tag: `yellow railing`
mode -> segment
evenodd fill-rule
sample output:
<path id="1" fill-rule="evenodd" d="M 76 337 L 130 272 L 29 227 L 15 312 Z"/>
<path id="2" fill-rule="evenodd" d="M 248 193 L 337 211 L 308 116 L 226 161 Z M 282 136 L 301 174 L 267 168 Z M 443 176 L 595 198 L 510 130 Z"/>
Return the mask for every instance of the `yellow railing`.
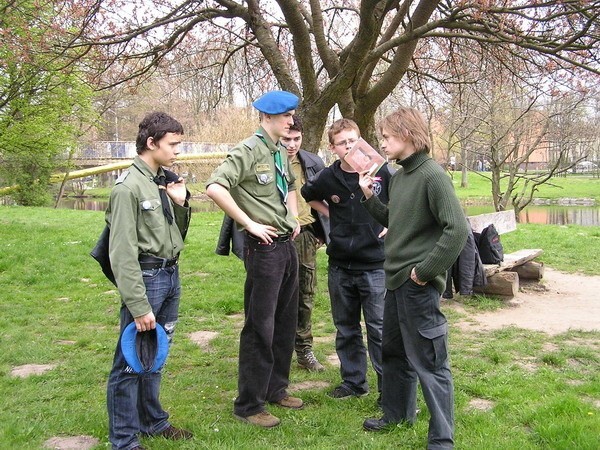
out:
<path id="1" fill-rule="evenodd" d="M 51 175 L 50 180 L 51 183 L 59 183 L 65 180 L 69 180 L 91 176 L 122 169 L 129 167 L 133 160 L 125 160 L 123 161 L 85 169 L 76 170 L 64 173 L 60 173 Z M 221 153 L 189 154 L 185 155 L 180 155 L 177 159 L 178 162 L 207 159 L 224 158 L 227 154 L 223 152 Z M 15 186 L 0 187 L 0 195 L 6 195 L 15 190 L 19 186 Z"/>

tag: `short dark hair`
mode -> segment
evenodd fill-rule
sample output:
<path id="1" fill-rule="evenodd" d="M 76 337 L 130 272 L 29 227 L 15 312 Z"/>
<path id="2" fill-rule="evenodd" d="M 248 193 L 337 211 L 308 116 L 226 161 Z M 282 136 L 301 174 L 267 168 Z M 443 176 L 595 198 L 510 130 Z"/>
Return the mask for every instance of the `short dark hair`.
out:
<path id="1" fill-rule="evenodd" d="M 139 125 L 138 134 L 136 140 L 136 150 L 137 154 L 142 154 L 147 148 L 147 139 L 151 137 L 156 141 L 158 141 L 164 137 L 167 133 L 184 134 L 183 127 L 180 122 L 163 112 L 153 112 L 146 115 Z"/>
<path id="2" fill-rule="evenodd" d="M 288 129 L 291 131 L 299 131 L 297 132 L 303 133 L 303 126 L 301 118 L 298 115 L 294 114 L 293 116 L 293 120 L 294 124 Z"/>

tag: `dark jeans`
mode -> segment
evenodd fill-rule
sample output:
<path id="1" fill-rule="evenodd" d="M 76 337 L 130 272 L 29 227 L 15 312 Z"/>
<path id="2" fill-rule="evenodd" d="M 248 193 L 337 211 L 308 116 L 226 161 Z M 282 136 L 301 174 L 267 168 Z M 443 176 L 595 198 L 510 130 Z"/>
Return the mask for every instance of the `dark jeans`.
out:
<path id="1" fill-rule="evenodd" d="M 245 323 L 240 336 L 238 394 L 234 404 L 234 413 L 244 418 L 264 411 L 265 402 L 277 402 L 287 395 L 286 390 L 289 384 L 289 375 L 297 322 L 298 302 L 298 263 L 296 251 L 292 241 L 263 244 L 252 238 L 246 236 L 247 251 L 245 261 L 247 274 L 244 291 Z"/>
<path id="2" fill-rule="evenodd" d="M 139 445 L 138 433 L 149 435 L 160 433 L 169 426 L 169 415 L 162 407 L 159 400 L 161 377 L 161 371 L 154 373 L 137 375 L 127 364 L 121 351 L 119 337 L 107 388 L 107 403 L 109 422 L 109 438 L 113 449 L 121 449 L 128 450 Z M 164 326 L 170 343 L 171 341 L 177 320 L 181 289 L 179 278 L 178 265 L 167 268 L 143 271 L 143 278 L 146 288 L 147 296 L 157 322 Z M 120 329 L 121 333 L 128 324 L 132 322 L 133 318 L 126 306 L 122 304 L 120 312 Z"/>
<path id="3" fill-rule="evenodd" d="M 311 350 L 313 345 L 312 324 L 312 312 L 314 305 L 314 301 L 317 278 L 316 273 L 316 255 L 319 243 L 312 230 L 312 226 L 303 227 L 301 232 L 294 241 L 294 244 L 298 255 L 299 269 L 299 296 L 298 319 L 295 342 L 295 350 L 299 353 Z"/>
<path id="4" fill-rule="evenodd" d="M 381 346 L 384 302 L 385 294 L 385 275 L 383 269 L 363 270 L 365 271 L 348 270 L 335 266 L 329 266 L 328 273 L 328 282 L 333 320 L 337 330 L 336 337 L 336 349 L 340 362 L 340 371 L 342 379 L 342 384 L 359 394 L 368 393 L 367 372 L 367 359 L 361 325 L 361 307 L 366 327 L 368 352 L 374 369 L 377 374 L 378 390 L 381 390 L 382 359 Z"/>
<path id="5" fill-rule="evenodd" d="M 394 422 L 414 422 L 416 413 L 417 379 L 421 384 L 423 395 L 431 416 L 429 424 L 428 449 L 447 449 L 453 447 L 454 414 L 453 381 L 449 365 L 447 336 L 448 331 L 446 318 L 440 310 L 440 293 L 431 285 L 420 286 L 408 279 L 400 288 L 386 292 L 383 332 L 383 373 L 382 406 L 385 418 Z"/>

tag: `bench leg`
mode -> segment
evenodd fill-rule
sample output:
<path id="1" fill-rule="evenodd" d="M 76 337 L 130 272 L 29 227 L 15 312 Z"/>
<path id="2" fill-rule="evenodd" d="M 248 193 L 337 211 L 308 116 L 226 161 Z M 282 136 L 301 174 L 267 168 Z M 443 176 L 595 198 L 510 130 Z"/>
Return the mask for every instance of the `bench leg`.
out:
<path id="1" fill-rule="evenodd" d="M 519 289 L 519 274 L 516 272 L 508 272 L 500 272 L 490 276 L 487 279 L 487 285 L 483 287 L 474 287 L 474 291 L 478 293 L 507 296 L 505 297 L 514 297 L 517 293 Z"/>
<path id="2" fill-rule="evenodd" d="M 544 267 L 543 263 L 534 261 L 529 261 L 525 263 L 510 270 L 519 274 L 519 279 L 542 280 L 544 272 Z"/>

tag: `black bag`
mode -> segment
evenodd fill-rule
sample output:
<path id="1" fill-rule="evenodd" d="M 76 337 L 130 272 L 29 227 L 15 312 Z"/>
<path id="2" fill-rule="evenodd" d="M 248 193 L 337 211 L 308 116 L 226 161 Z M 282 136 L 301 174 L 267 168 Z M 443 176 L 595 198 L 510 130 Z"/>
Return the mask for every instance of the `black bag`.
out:
<path id="1" fill-rule="evenodd" d="M 110 264 L 109 253 L 109 237 L 110 229 L 106 225 L 99 238 L 97 243 L 90 253 L 91 256 L 99 263 L 104 274 L 110 282 L 111 281 L 116 287 L 116 281 Z"/>
<path id="2" fill-rule="evenodd" d="M 481 233 L 474 233 L 481 261 L 485 264 L 498 264 L 504 260 L 504 254 L 503 247 L 500 241 L 500 237 L 494 225 L 490 224 L 481 231 Z"/>

